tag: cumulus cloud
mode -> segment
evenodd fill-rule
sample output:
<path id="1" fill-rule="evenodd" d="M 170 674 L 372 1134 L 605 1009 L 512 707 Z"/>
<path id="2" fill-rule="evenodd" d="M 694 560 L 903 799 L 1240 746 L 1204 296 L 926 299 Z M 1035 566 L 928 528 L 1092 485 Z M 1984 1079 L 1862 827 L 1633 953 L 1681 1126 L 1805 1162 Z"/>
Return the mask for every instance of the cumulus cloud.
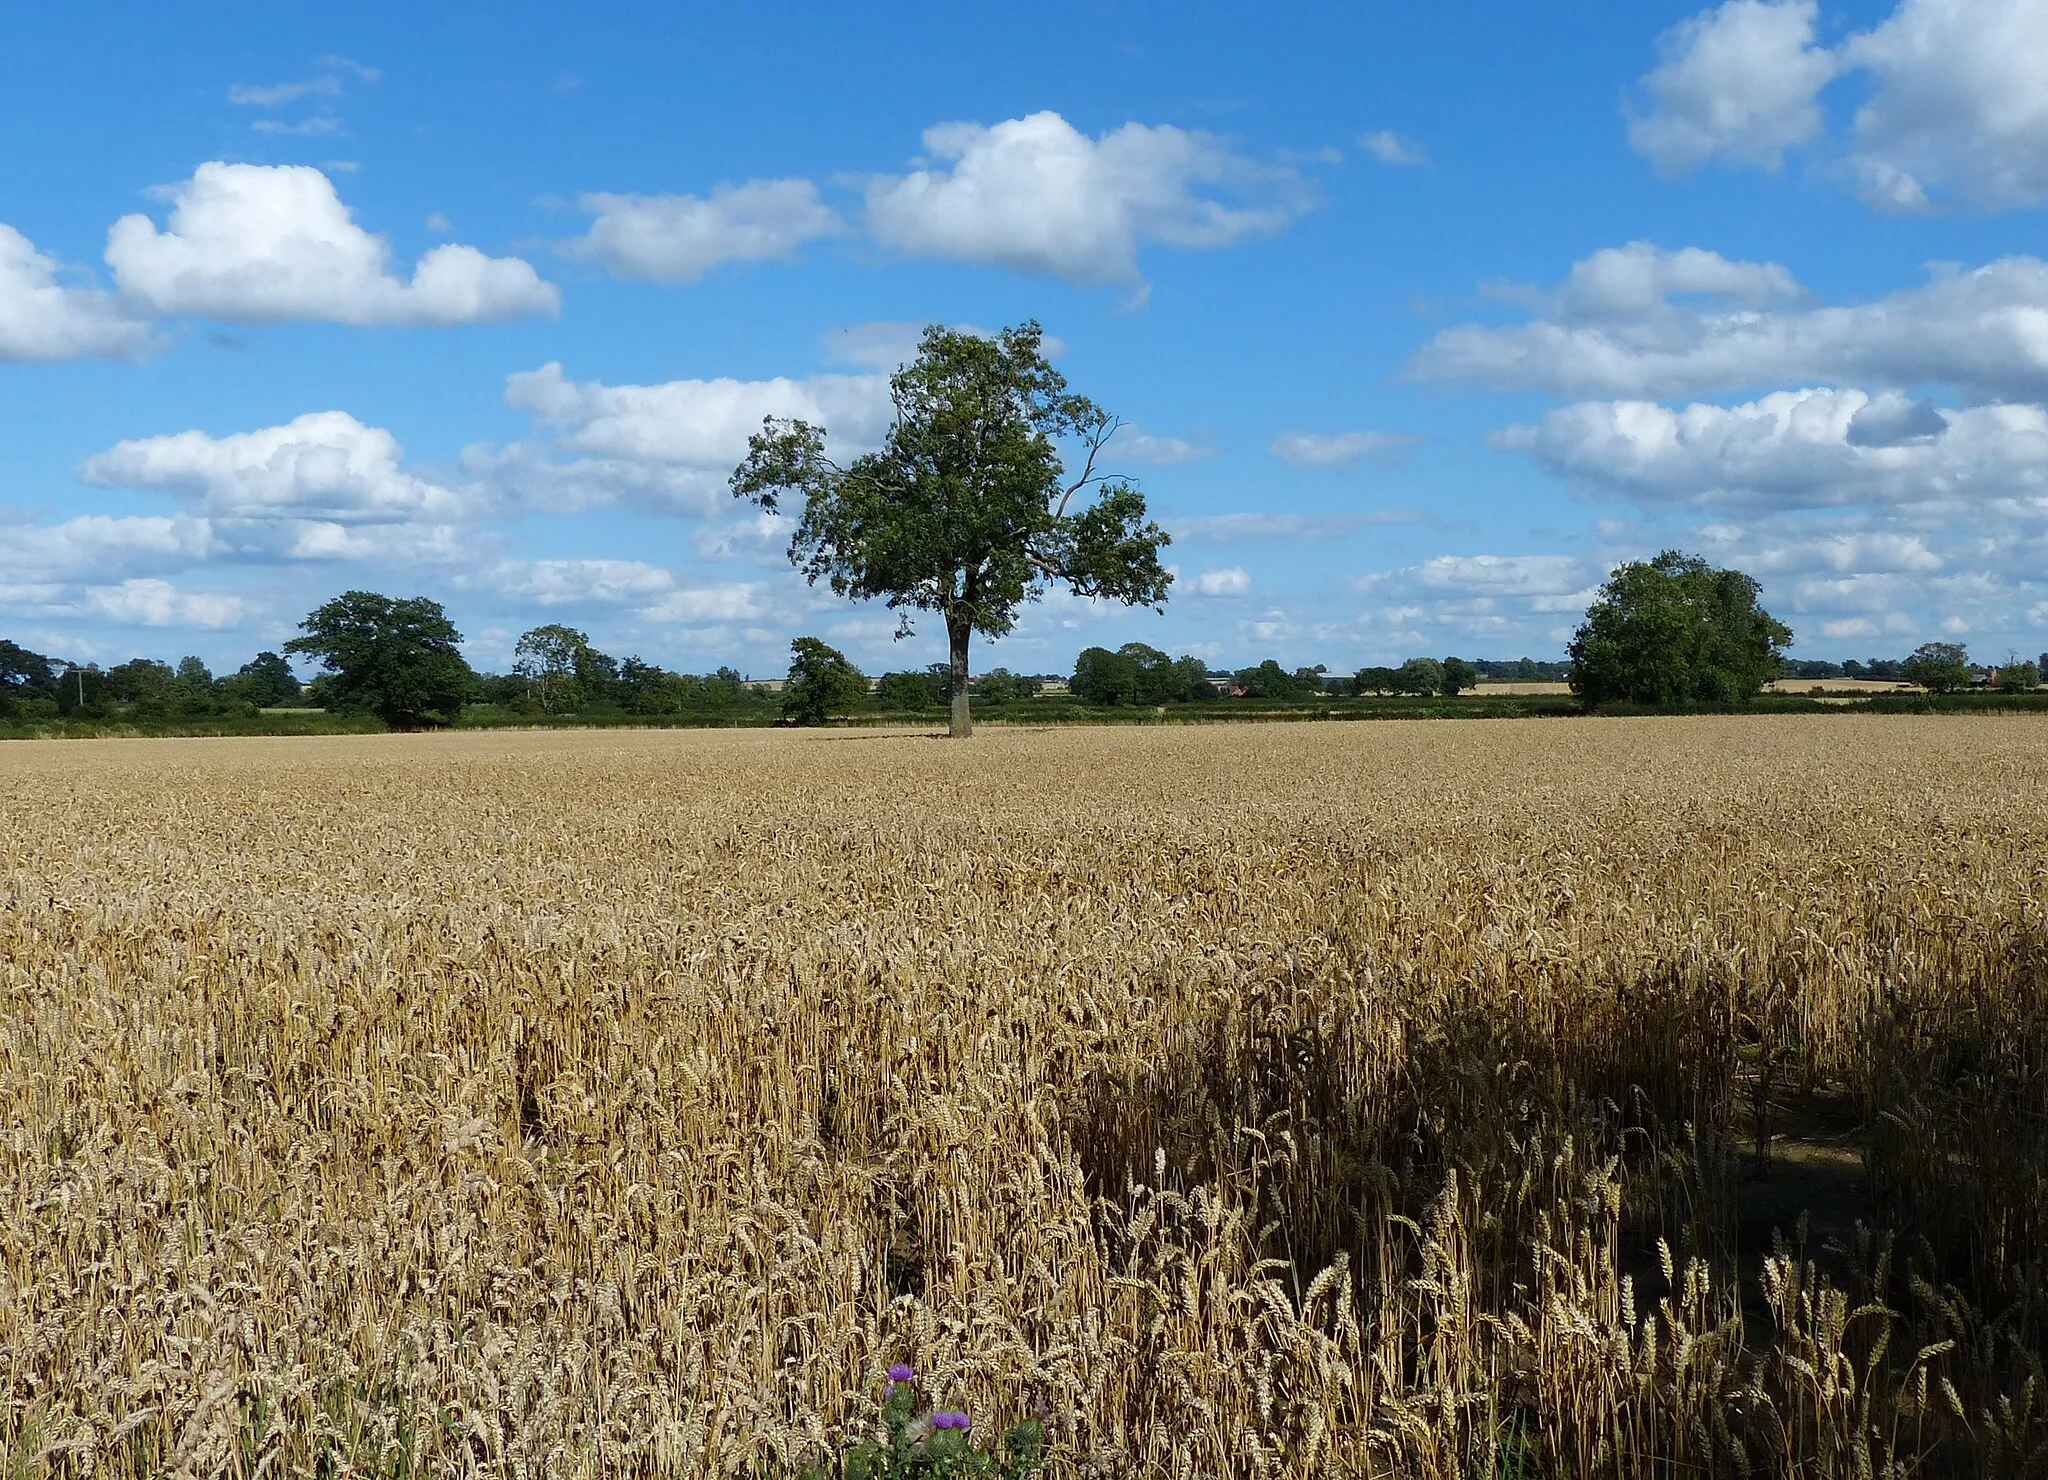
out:
<path id="1" fill-rule="evenodd" d="M 2048 28 L 2048 11 L 2035 0 L 1902 0 L 1891 17 L 1871 32 L 1853 37 L 1841 48 L 1846 64 L 1866 70 L 1875 90 L 1855 116 L 1853 165 L 1865 196 L 1875 204 L 1903 210 L 1925 210 L 1936 196 L 1951 195 L 1983 208 L 2030 206 L 2048 199 Z"/>
<path id="2" fill-rule="evenodd" d="M 1205 571 L 1196 576 L 1194 583 L 1196 589 L 1201 595 L 1214 598 L 1240 598 L 1250 594 L 1252 583 L 1248 573 L 1240 566 Z"/>
<path id="3" fill-rule="evenodd" d="M 1290 466 L 1301 468 L 1321 468 L 1347 466 L 1372 456 L 1395 452 L 1418 441 L 1416 436 L 1372 431 L 1329 433 L 1288 431 L 1280 434 L 1269 444 L 1269 454 Z"/>
<path id="4" fill-rule="evenodd" d="M 1404 167 L 1424 166 L 1430 163 L 1430 158 L 1425 148 L 1414 140 L 1390 130 L 1380 130 L 1360 137 L 1357 144 L 1381 163 Z"/>
<path id="5" fill-rule="evenodd" d="M 725 480 L 766 416 L 797 417 L 829 428 L 836 449 L 872 445 L 889 418 L 887 379 L 880 375 L 824 375 L 808 378 L 681 380 L 651 385 L 613 385 L 569 380 L 558 362 L 507 377 L 506 400 L 531 416 L 543 438 L 496 447 L 480 444 L 465 449 L 460 462 L 465 473 L 518 503 L 561 510 L 619 504 L 708 514 L 726 501 Z"/>
<path id="6" fill-rule="evenodd" d="M 545 606 L 597 604 L 608 605 L 642 605 L 670 594 L 676 586 L 670 571 L 638 560 L 590 558 L 578 559 L 503 560 L 457 582 L 463 588 L 490 590 L 500 595 Z"/>
<path id="7" fill-rule="evenodd" d="M 1817 43 L 1815 0 L 1729 0 L 1680 24 L 1660 40 L 1661 64 L 1642 81 L 1651 107 L 1629 123 L 1633 146 L 1667 174 L 1714 162 L 1776 169 L 1788 148 L 1820 144 L 1826 126 L 1820 94 L 1834 78 L 1855 73 L 1868 89 L 1848 131 L 1830 146 L 1865 199 L 1881 209 L 1917 213 L 1952 200 L 1988 210 L 2030 206 L 2048 200 L 2048 93 L 2039 80 L 2048 73 L 2048 12 L 2035 0 L 1904 0 L 1874 29 L 1848 36 L 1832 49 Z"/>
<path id="8" fill-rule="evenodd" d="M 87 608 L 93 616 L 120 625 L 217 629 L 233 626 L 241 621 L 247 608 L 243 598 L 225 593 L 184 591 L 161 579 L 129 579 L 117 585 L 87 587 L 84 594 Z"/>
<path id="9" fill-rule="evenodd" d="M 0 571 L 46 581 L 69 582 L 117 573 L 135 575 L 178 569 L 208 557 L 222 547 L 209 521 L 191 516 L 114 516 L 89 513 L 55 524 L 12 527 L 0 542 Z"/>
<path id="10" fill-rule="evenodd" d="M 868 182 L 866 224 L 875 241 L 908 255 L 983 263 L 1090 284 L 1138 282 L 1140 247 L 1148 242 L 1183 248 L 1219 247 L 1283 229 L 1313 202 L 1309 183 L 1293 169 L 1256 162 L 1214 136 L 1166 125 L 1127 124 L 1091 139 L 1055 113 L 1046 111 L 988 126 L 966 122 L 941 124 L 924 132 L 925 167 Z"/>
<path id="11" fill-rule="evenodd" d="M 694 623 L 741 621 L 762 618 L 768 614 L 765 589 L 761 583 L 743 582 L 676 590 L 640 610 L 640 616 L 655 622 Z"/>
<path id="12" fill-rule="evenodd" d="M 1665 173 L 1681 173 L 1712 160 L 1778 169 L 1786 148 L 1812 140 L 1824 127 L 1819 92 L 1836 75 L 1840 65 L 1833 52 L 1815 44 L 1816 0 L 1732 0 L 1683 22 L 1660 38 L 1661 65 L 1642 80 L 1652 105 L 1650 111 L 1631 120 L 1628 131 L 1632 146 Z"/>
<path id="13" fill-rule="evenodd" d="M 0 363 L 62 360 L 90 356 L 127 357 L 139 353 L 147 341 L 148 324 L 128 313 L 112 295 L 91 287 L 67 285 L 60 281 L 58 264 L 12 227 L 0 223 Z"/>
<path id="14" fill-rule="evenodd" d="M 1738 406 L 1693 404 L 1674 410 L 1646 400 L 1581 403 L 1550 412 L 1536 425 L 1511 428 L 1497 436 L 1498 445 L 1528 453 L 1554 474 L 1643 501 L 1743 509 L 1922 503 L 2040 496 L 2048 487 L 2048 413 L 2033 405 L 2002 404 L 1942 412 L 1892 391 L 1873 397 L 1861 390 L 1817 388 L 1777 392 Z"/>
<path id="15" fill-rule="evenodd" d="M 1736 262 L 1694 248 L 1675 253 L 1636 242 L 1589 257 L 1554 292 L 1526 295 L 1537 316 L 1525 323 L 1502 326 L 1462 325 L 1439 333 L 1412 359 L 1409 372 L 1422 379 L 1472 383 L 1495 389 L 1537 389 L 1564 396 L 1673 396 L 1800 382 L 1900 385 L 1947 384 L 1975 398 L 2027 400 L 2048 399 L 2048 262 L 2015 255 L 1969 270 L 1937 265 L 1926 283 L 1853 306 L 1814 305 L 1779 264 Z"/>
<path id="16" fill-rule="evenodd" d="M 594 260 L 618 277 L 669 284 L 693 282 L 713 267 L 725 261 L 787 259 L 805 241 L 845 230 L 839 214 L 821 201 L 816 184 L 804 179 L 782 179 L 719 187 L 708 196 L 588 193 L 578 197 L 581 208 L 595 217 L 587 233 L 566 246 L 570 254 Z"/>
<path id="17" fill-rule="evenodd" d="M 520 258 L 490 258 L 474 247 L 450 244 L 433 248 L 420 259 L 409 282 L 390 274 L 388 243 L 357 225 L 326 175 L 310 166 L 267 166 L 210 162 L 170 192 L 173 206 L 164 230 L 142 213 L 121 217 L 110 230 L 106 258 L 122 291 L 156 313 L 195 315 L 248 323 L 301 319 L 358 324 L 458 324 L 558 313 L 559 293 Z"/>
<path id="18" fill-rule="evenodd" d="M 284 425 L 216 438 L 198 430 L 124 441 L 80 464 L 79 476 L 89 484 L 169 491 L 189 497 L 204 514 L 236 519 L 295 518 L 341 523 L 443 518 L 469 511 L 474 496 L 425 479 L 402 468 L 403 450 L 389 431 L 365 425 L 343 411 L 306 413 Z"/>

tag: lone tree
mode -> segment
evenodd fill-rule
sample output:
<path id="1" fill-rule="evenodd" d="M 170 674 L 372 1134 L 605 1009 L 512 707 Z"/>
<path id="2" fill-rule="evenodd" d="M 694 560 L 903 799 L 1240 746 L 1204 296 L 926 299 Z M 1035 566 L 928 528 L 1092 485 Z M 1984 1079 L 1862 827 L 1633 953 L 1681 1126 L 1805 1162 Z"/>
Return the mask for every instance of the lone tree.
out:
<path id="1" fill-rule="evenodd" d="M 585 664 L 584 654 L 592 652 L 586 633 L 562 624 L 547 624 L 525 632 L 516 642 L 514 672 L 526 681 L 542 711 L 550 714 L 575 708 L 581 697 L 577 684 L 578 667 Z"/>
<path id="2" fill-rule="evenodd" d="M 313 657 L 333 673 L 324 689 L 335 709 L 373 713 L 393 728 L 411 729 L 452 722 L 476 686 L 476 676 L 457 647 L 462 639 L 438 602 L 420 597 L 396 600 L 372 592 L 350 591 L 321 605 L 300 624 L 306 635 L 286 642 L 285 652 Z"/>
<path id="3" fill-rule="evenodd" d="M 1098 471 L 1099 456 L 1122 422 L 1083 397 L 1073 394 L 1042 352 L 1040 326 L 1031 321 L 988 338 L 931 325 L 923 332 L 915 361 L 890 378 L 895 417 L 881 448 L 842 467 L 825 456 L 826 428 L 769 417 L 730 479 L 734 494 L 772 512 L 784 497 L 801 494 L 805 504 L 788 553 L 810 582 L 827 580 L 835 594 L 856 599 L 884 598 L 899 615 L 898 638 L 911 632 L 913 611 L 937 612 L 948 629 L 951 735 L 970 735 L 969 645 L 974 632 L 997 638 L 1013 629 L 1020 607 L 1059 584 L 1084 597 L 1160 607 L 1172 580 L 1158 558 L 1169 537 L 1146 517 L 1144 498 L 1127 480 Z M 1082 467 L 1070 478 L 1058 445 L 1063 439 L 1079 447 Z"/>
<path id="4" fill-rule="evenodd" d="M 1904 660 L 1903 671 L 1907 680 L 1937 694 L 1954 693 L 1970 687 L 1975 675 L 1966 649 L 1961 643 L 1931 642 L 1922 645 Z"/>
<path id="5" fill-rule="evenodd" d="M 833 713 L 842 714 L 858 706 L 867 695 L 866 679 L 841 652 L 818 639 L 809 636 L 796 638 L 791 645 L 792 657 L 781 705 L 783 717 L 797 725 L 822 725 Z"/>
<path id="6" fill-rule="evenodd" d="M 1623 563 L 1610 575 L 1569 645 L 1572 690 L 1589 706 L 1614 701 L 1659 705 L 1745 702 L 1777 675 L 1791 630 L 1758 605 L 1759 583 L 1740 571 L 1715 569 L 1698 557 L 1667 550 L 1651 561 Z"/>

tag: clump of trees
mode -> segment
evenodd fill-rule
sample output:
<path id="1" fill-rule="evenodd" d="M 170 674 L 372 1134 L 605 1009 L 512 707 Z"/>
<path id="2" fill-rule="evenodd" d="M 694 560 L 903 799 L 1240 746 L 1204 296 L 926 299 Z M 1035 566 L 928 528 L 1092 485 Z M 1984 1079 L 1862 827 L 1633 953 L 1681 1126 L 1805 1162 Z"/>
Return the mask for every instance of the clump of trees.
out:
<path id="1" fill-rule="evenodd" d="M 1758 582 L 1739 571 L 1716 569 L 1699 557 L 1668 550 L 1649 561 L 1624 563 L 1609 576 L 1570 643 L 1571 688 L 1589 707 L 1616 701 L 1657 706 L 1740 703 L 1752 697 L 1780 673 L 1784 647 L 1792 640 L 1792 631 L 1760 606 Z"/>
<path id="2" fill-rule="evenodd" d="M 137 658 L 103 669 L 97 664 L 80 664 L 38 653 L 14 642 L 0 638 L 0 721 L 16 722 L 43 719 L 103 719 L 168 720 L 203 717 L 252 717 L 260 710 L 303 705 L 302 687 L 285 659 L 275 652 L 263 652 L 232 674 L 216 677 L 201 658 L 187 655 L 175 667 L 157 659 Z"/>
<path id="3" fill-rule="evenodd" d="M 1147 644 L 1132 642 L 1112 651 L 1095 645 L 1079 653 L 1069 687 L 1073 695 L 1084 703 L 1101 706 L 1155 705 L 1205 701 L 1214 695 L 1204 663 L 1190 655 L 1175 659 Z"/>

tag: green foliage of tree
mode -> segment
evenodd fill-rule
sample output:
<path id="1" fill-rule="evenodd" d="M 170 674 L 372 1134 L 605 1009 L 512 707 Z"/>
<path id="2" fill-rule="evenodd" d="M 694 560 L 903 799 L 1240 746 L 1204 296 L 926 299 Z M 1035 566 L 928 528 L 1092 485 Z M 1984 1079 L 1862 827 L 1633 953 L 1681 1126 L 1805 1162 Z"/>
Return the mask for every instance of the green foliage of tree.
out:
<path id="1" fill-rule="evenodd" d="M 792 659 L 781 703 L 783 718 L 800 725 L 819 725 L 834 715 L 844 714 L 859 707 L 867 697 L 866 680 L 841 652 L 813 637 L 799 637 L 791 643 Z"/>
<path id="2" fill-rule="evenodd" d="M 1905 679 L 1938 694 L 1952 693 L 1969 688 L 1975 675 L 1966 649 L 1961 643 L 1931 642 L 1922 645 L 1905 659 L 1901 669 Z"/>
<path id="3" fill-rule="evenodd" d="M 974 685 L 974 697 L 988 703 L 999 705 L 1033 698 L 1041 692 L 1041 682 L 1036 676 L 1013 674 L 1006 668 L 998 667 L 983 675 Z"/>
<path id="4" fill-rule="evenodd" d="M 1744 702 L 1779 673 L 1783 647 L 1791 641 L 1791 631 L 1759 605 L 1759 584 L 1740 571 L 1716 569 L 1698 557 L 1667 550 L 1651 561 L 1623 563 L 1610 575 L 1571 642 L 1569 651 L 1572 689 L 1588 706 L 1617 701 L 1659 705 Z"/>
<path id="5" fill-rule="evenodd" d="M 1096 472 L 1098 457 L 1121 423 L 1076 393 L 1043 356 L 1040 326 L 1029 322 L 988 338 L 934 326 L 926 328 L 915 360 L 890 379 L 895 418 L 881 448 L 841 467 L 825 455 L 825 428 L 769 417 L 730 481 L 735 495 L 774 511 L 783 497 L 801 494 L 805 505 L 789 548 L 791 562 L 844 598 L 885 600 L 900 615 L 899 635 L 909 632 L 912 612 L 934 611 L 947 625 L 952 735 L 971 734 L 968 657 L 973 633 L 997 638 L 1013 629 L 1020 607 L 1059 585 L 1079 595 L 1137 605 L 1162 606 L 1172 579 L 1158 558 L 1169 539 L 1147 516 L 1143 496 L 1129 483 Z M 1058 443 L 1076 442 L 1084 456 L 1079 475 L 1069 478 Z"/>
<path id="6" fill-rule="evenodd" d="M 1454 656 L 1445 658 L 1442 665 L 1441 690 L 1445 695 L 1454 697 L 1475 687 L 1478 681 L 1478 674 L 1473 665 L 1460 658 Z"/>
<path id="7" fill-rule="evenodd" d="M 0 639 L 0 717 L 10 717 L 26 712 L 29 705 L 55 705 L 58 672 L 61 665 L 46 656 L 4 639 Z"/>
<path id="8" fill-rule="evenodd" d="M 516 642 L 514 673 L 526 682 L 533 701 L 547 714 L 574 712 L 584 699 L 578 671 L 589 667 L 590 644 L 586 633 L 563 624 L 546 624 L 525 632 Z M 616 679 L 616 669 L 608 676 Z"/>
<path id="9" fill-rule="evenodd" d="M 461 636 L 439 603 L 423 597 L 398 599 L 360 590 L 346 592 L 315 609 L 300 625 L 306 635 L 287 641 L 284 651 L 314 658 L 330 671 L 321 687 L 326 706 L 341 712 L 372 713 L 394 728 L 413 729 L 452 722 L 477 687 L 477 677 L 459 650 Z"/>
<path id="10" fill-rule="evenodd" d="M 1353 676 L 1349 688 L 1352 695 L 1361 696 L 1369 693 L 1378 696 L 1399 693 L 1401 681 L 1398 669 L 1386 666 L 1370 666 L 1359 669 Z"/>
<path id="11" fill-rule="evenodd" d="M 1238 670 L 1233 677 L 1233 686 L 1241 690 L 1245 698 L 1254 700 L 1284 702 L 1296 701 L 1311 696 L 1321 688 L 1320 674 L 1314 670 L 1285 671 L 1275 659 L 1267 659 L 1255 666 Z"/>
<path id="12" fill-rule="evenodd" d="M 284 707 L 297 703 L 301 697 L 301 687 L 288 662 L 277 652 L 265 650 L 238 669 L 236 674 L 222 682 L 233 685 L 237 695 L 260 708 Z"/>
<path id="13" fill-rule="evenodd" d="M 2041 670 L 2038 664 L 2031 660 L 2020 660 L 2016 658 L 2002 666 L 1999 674 L 1998 687 L 2001 692 L 2016 693 L 2030 692 L 2041 685 Z"/>
<path id="14" fill-rule="evenodd" d="M 878 708 L 894 711 L 922 711 L 936 709 L 942 705 L 941 686 L 930 672 L 918 670 L 887 673 L 878 680 L 875 697 Z"/>
<path id="15" fill-rule="evenodd" d="M 1406 660 L 1396 672 L 1397 692 L 1424 697 L 1436 694 L 1444 685 L 1444 666 L 1433 658 L 1420 657 Z"/>
<path id="16" fill-rule="evenodd" d="M 1132 642 L 1113 651 L 1093 646 L 1079 654 L 1069 690 L 1085 703 L 1102 706 L 1131 705 L 1153 706 L 1204 700 L 1214 696 L 1203 663 L 1190 655 L 1176 659 L 1148 644 Z"/>

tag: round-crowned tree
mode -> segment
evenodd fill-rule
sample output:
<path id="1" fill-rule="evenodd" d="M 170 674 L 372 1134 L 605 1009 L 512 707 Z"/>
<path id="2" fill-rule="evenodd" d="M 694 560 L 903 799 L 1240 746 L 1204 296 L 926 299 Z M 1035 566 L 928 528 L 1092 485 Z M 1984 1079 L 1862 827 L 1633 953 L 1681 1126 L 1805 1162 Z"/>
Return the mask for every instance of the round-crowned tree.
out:
<path id="1" fill-rule="evenodd" d="M 914 611 L 935 612 L 947 626 L 951 734 L 970 734 L 969 645 L 974 633 L 999 637 L 1013 628 L 1020 608 L 1058 584 L 1082 596 L 1138 605 L 1163 605 L 1172 578 L 1158 557 L 1169 537 L 1146 517 L 1145 499 L 1128 481 L 1098 471 L 1097 461 L 1121 422 L 1074 392 L 1044 356 L 1040 326 L 1029 322 L 989 338 L 936 326 L 925 329 L 914 361 L 890 378 L 894 418 L 880 448 L 842 467 L 826 455 L 826 428 L 768 417 L 730 481 L 735 495 L 773 511 L 786 496 L 804 499 L 788 555 L 812 583 L 825 579 L 841 597 L 884 600 L 899 613 L 898 636 L 908 634 Z M 1062 444 L 1082 458 L 1078 473 L 1065 467 Z"/>
<path id="2" fill-rule="evenodd" d="M 1616 701 L 1650 705 L 1743 703 L 1779 673 L 1783 647 L 1791 641 L 1791 631 L 1759 605 L 1759 583 L 1739 571 L 1714 568 L 1699 557 L 1667 550 L 1651 561 L 1623 563 L 1610 575 L 1569 645 L 1570 682 L 1574 692 L 1589 706 Z"/>

